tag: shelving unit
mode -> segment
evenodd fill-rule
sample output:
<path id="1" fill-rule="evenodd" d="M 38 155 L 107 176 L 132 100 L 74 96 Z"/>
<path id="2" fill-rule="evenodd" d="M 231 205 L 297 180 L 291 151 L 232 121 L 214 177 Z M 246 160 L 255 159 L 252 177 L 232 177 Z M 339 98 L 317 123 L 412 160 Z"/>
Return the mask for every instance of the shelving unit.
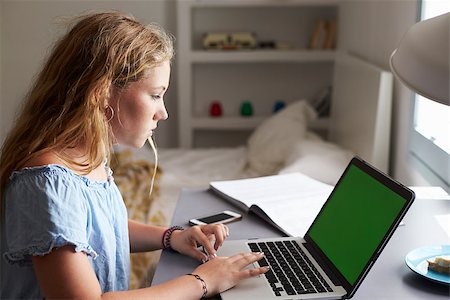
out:
<path id="1" fill-rule="evenodd" d="M 242 137 L 234 143 L 239 144 L 248 134 L 271 114 L 273 104 L 277 100 L 282 100 L 287 103 L 301 99 L 310 99 L 322 88 L 331 85 L 334 61 L 336 55 L 334 50 L 309 50 L 307 46 L 317 18 L 338 19 L 338 0 L 178 0 L 177 5 L 177 40 L 178 78 L 179 146 L 183 147 L 224 146 L 219 142 L 230 137 Z M 258 39 L 288 42 L 292 47 L 287 50 L 202 50 L 202 35 L 207 32 L 234 32 L 244 31 L 254 32 Z M 254 117 L 242 117 L 238 114 L 243 100 L 251 100 L 254 110 Z M 214 100 L 222 102 L 223 115 L 219 117 L 209 117 L 209 105 Z M 310 126 L 321 130 L 327 130 L 327 119 L 321 119 Z"/>

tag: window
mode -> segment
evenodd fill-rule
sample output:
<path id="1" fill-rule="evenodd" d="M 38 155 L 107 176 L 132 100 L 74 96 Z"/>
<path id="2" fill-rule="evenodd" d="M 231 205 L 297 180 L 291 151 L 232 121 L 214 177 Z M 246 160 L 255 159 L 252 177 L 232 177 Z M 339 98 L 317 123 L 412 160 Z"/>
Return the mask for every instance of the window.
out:
<path id="1" fill-rule="evenodd" d="M 419 160 L 426 168 L 425 173 L 426 178 L 430 183 L 439 182 L 443 182 L 449 189 L 450 183 L 450 107 L 433 101 L 416 94 L 414 104 L 414 115 L 411 136 L 411 141 L 410 150 L 413 156 Z M 437 16 L 450 11 L 450 2 L 441 0 L 421 0 L 421 15 L 420 19 L 423 20 Z"/>

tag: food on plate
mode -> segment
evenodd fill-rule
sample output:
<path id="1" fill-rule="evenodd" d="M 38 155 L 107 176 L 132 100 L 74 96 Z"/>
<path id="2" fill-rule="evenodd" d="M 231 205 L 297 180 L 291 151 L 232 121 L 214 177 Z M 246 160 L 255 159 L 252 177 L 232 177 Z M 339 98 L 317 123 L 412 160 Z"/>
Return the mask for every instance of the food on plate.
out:
<path id="1" fill-rule="evenodd" d="M 441 273 L 450 274 L 450 256 L 437 256 L 432 259 L 427 259 L 428 265 L 428 269 L 431 270 Z"/>

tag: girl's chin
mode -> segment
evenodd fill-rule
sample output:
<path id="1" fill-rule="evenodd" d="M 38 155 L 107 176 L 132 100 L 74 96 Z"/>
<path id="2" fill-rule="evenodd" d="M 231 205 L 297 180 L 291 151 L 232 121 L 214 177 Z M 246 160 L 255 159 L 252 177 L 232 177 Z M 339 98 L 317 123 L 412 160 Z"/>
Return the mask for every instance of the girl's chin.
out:
<path id="1" fill-rule="evenodd" d="M 143 147 L 147 141 L 147 139 L 143 139 L 139 140 L 129 141 L 123 142 L 119 142 L 115 143 L 124 146 L 130 147 L 138 149 Z"/>
<path id="2" fill-rule="evenodd" d="M 131 136 L 130 135 L 126 136 L 116 137 L 114 144 L 119 144 L 119 145 L 131 147 L 136 148 L 142 148 L 150 137 L 151 139 L 155 131 L 152 130 L 151 131 L 143 133 L 143 134 Z"/>

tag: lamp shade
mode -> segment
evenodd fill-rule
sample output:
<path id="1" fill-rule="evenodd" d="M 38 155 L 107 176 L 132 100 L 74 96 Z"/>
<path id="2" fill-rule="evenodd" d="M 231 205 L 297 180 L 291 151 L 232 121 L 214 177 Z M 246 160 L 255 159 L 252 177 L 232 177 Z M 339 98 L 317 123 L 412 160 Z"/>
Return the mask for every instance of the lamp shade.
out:
<path id="1" fill-rule="evenodd" d="M 419 94 L 427 98 L 446 105 L 450 105 L 450 51 L 449 47 L 450 39 L 450 12 L 442 15 L 419 22 L 411 27 L 401 41 L 397 49 L 395 49 L 390 58 L 390 65 L 393 72 L 407 87 Z"/>

